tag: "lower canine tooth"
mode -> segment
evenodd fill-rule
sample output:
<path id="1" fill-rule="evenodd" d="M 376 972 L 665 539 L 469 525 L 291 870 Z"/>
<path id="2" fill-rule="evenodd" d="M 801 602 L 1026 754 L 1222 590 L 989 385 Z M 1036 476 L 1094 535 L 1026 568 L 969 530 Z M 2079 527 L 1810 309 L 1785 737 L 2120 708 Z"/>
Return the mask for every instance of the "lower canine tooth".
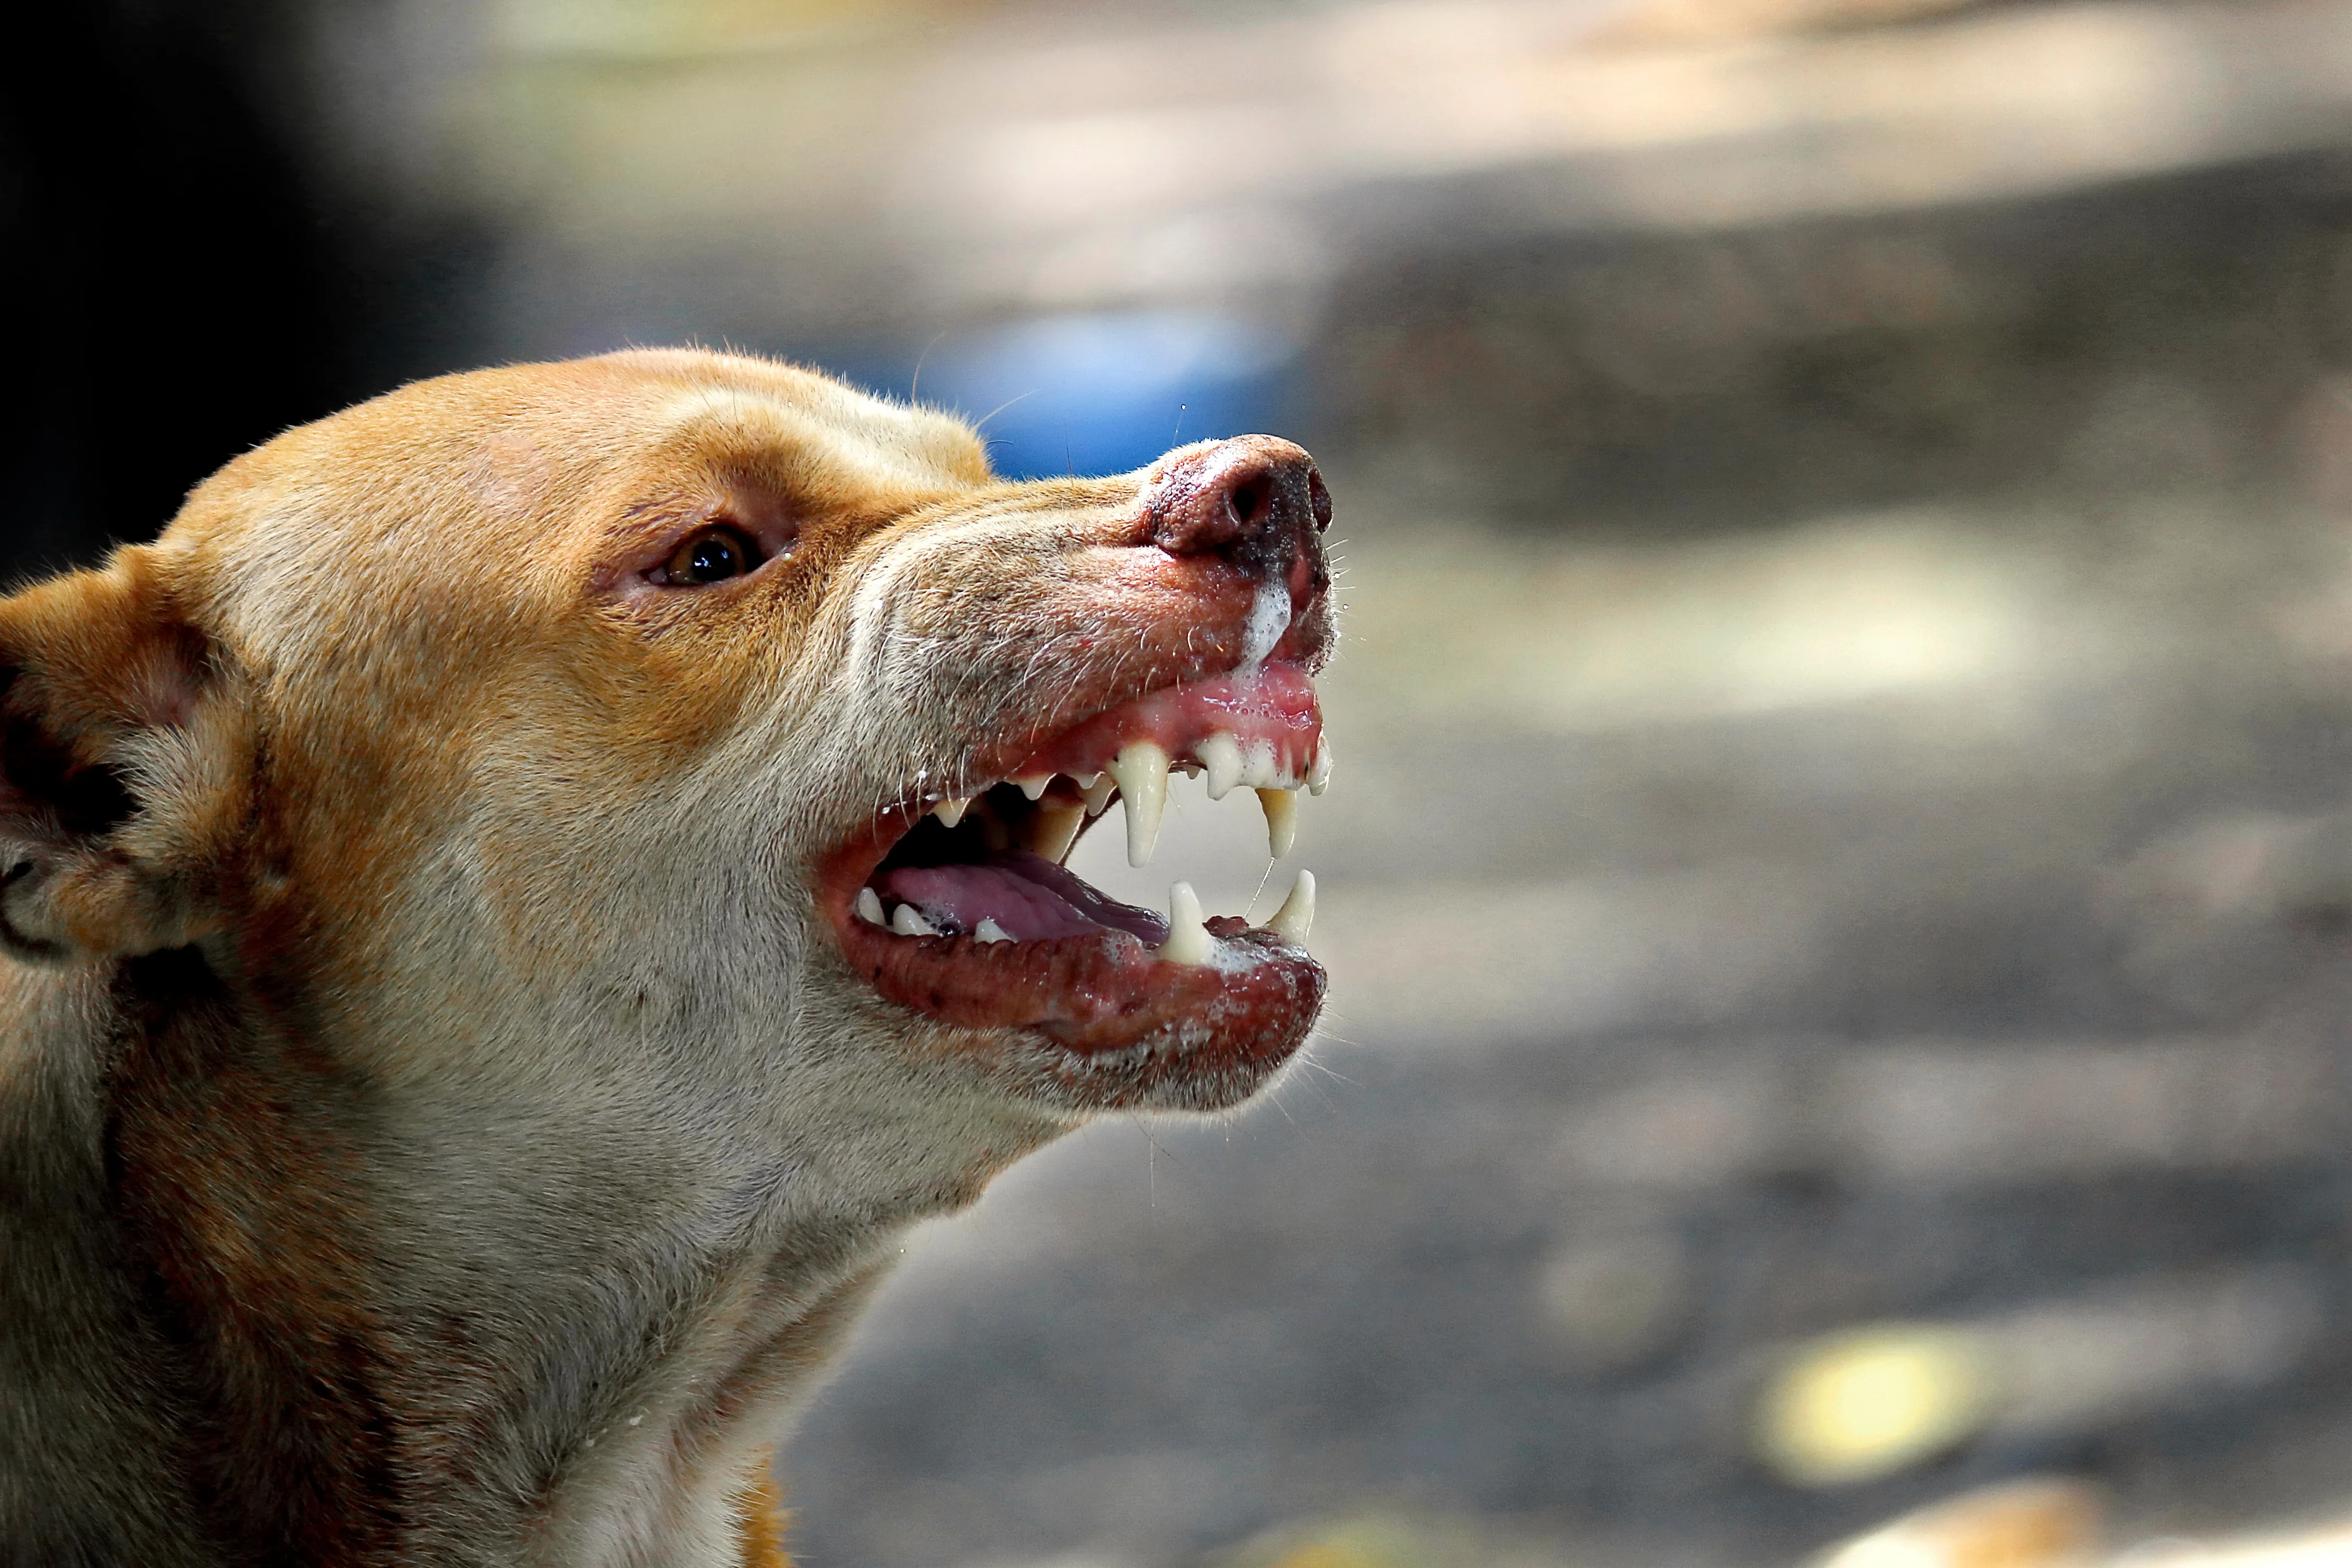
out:
<path id="1" fill-rule="evenodd" d="M 1328 782 L 1332 766 L 1330 751 L 1327 743 L 1318 738 L 1316 752 L 1309 765 L 1306 782 L 1309 793 L 1318 797 L 1324 793 Z"/>
<path id="2" fill-rule="evenodd" d="M 907 936 L 934 936 L 940 933 L 910 904 L 902 904 L 893 912 L 890 928 L 897 934 Z"/>
<path id="3" fill-rule="evenodd" d="M 1295 839 L 1297 804 L 1296 793 L 1291 789 L 1261 788 L 1255 790 L 1265 818 L 1270 855 L 1276 860 L 1289 853 Z"/>
<path id="4" fill-rule="evenodd" d="M 1131 866 L 1139 867 L 1149 864 L 1164 816 L 1167 792 L 1168 755 L 1160 746 L 1149 741 L 1137 741 L 1121 749 L 1108 769 L 1123 800 L 1126 815 L 1128 857 Z"/>
<path id="5" fill-rule="evenodd" d="M 971 799 L 945 799 L 932 809 L 931 814 L 938 818 L 944 825 L 951 829 L 958 825 L 971 804 Z"/>
<path id="6" fill-rule="evenodd" d="M 1013 937 L 1005 932 L 990 917 L 983 916 L 979 922 L 974 933 L 976 941 L 988 944 L 1014 941 Z"/>
<path id="7" fill-rule="evenodd" d="M 1199 742 L 1194 749 L 1206 773 L 1206 793 L 1211 800 L 1221 800 L 1242 779 L 1243 760 L 1240 746 L 1233 735 L 1216 732 Z"/>
<path id="8" fill-rule="evenodd" d="M 1057 801 L 1041 803 L 1025 827 L 1031 851 L 1047 860 L 1058 863 L 1064 860 L 1088 817 L 1083 805 Z"/>
<path id="9" fill-rule="evenodd" d="M 1170 931 L 1156 956 L 1164 961 L 1192 966 L 1206 965 L 1214 952 L 1214 940 L 1207 931 L 1199 900 L 1190 883 L 1178 882 L 1171 884 L 1170 892 Z"/>
<path id="10" fill-rule="evenodd" d="M 855 909 L 859 917 L 875 925 L 887 926 L 879 896 L 871 886 L 860 888 L 856 897 Z"/>
<path id="11" fill-rule="evenodd" d="M 1288 897 L 1265 927 L 1289 945 L 1304 947 L 1313 921 L 1316 900 L 1316 883 L 1312 873 L 1302 869 L 1298 873 Z"/>

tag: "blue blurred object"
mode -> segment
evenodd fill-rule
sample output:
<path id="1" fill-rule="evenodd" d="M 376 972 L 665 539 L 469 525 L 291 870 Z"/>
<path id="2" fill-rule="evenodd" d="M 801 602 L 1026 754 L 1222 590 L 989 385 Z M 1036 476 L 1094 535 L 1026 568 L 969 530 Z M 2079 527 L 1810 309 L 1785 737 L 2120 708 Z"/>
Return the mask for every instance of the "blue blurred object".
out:
<path id="1" fill-rule="evenodd" d="M 926 350 L 888 355 L 835 354 L 816 361 L 874 390 L 958 412 L 980 423 L 997 470 L 1012 479 L 1115 473 L 1134 469 L 1176 444 L 1207 437 L 1279 430 L 1291 405 L 1297 344 L 1286 333 L 1225 316 L 1206 313 L 1130 312 L 1051 317 L 940 339 Z"/>

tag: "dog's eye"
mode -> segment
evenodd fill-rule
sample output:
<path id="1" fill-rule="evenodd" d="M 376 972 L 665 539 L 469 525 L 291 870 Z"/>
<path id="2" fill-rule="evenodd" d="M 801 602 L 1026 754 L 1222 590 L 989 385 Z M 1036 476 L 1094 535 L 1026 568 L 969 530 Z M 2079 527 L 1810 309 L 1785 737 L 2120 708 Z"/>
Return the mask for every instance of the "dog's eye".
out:
<path id="1" fill-rule="evenodd" d="M 684 539 L 662 569 L 661 581 L 680 586 L 705 584 L 743 575 L 761 564 L 759 549 L 747 536 L 731 527 L 713 526 L 698 530 Z"/>

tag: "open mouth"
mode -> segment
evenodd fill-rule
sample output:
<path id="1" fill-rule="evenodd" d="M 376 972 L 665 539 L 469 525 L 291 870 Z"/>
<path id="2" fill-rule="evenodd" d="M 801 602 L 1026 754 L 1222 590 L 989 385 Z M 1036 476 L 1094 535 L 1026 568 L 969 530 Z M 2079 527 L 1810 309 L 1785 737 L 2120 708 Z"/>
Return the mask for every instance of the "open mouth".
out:
<path id="1" fill-rule="evenodd" d="M 1299 791 L 1321 794 L 1329 768 L 1314 689 L 1304 669 L 1278 658 L 1252 668 L 1150 693 L 1091 717 L 1041 747 L 1004 776 L 960 797 L 929 796 L 892 807 L 826 865 L 822 895 L 849 957 L 887 998 L 951 1025 L 1036 1029 L 1080 1060 L 1129 1052 L 1186 1060 L 1201 1069 L 1272 1069 L 1303 1043 L 1323 997 L 1325 975 L 1304 948 L 1314 909 L 1314 877 L 1302 870 L 1279 910 L 1260 926 L 1233 915 L 1205 915 L 1189 883 L 1173 883 L 1165 914 L 1114 900 L 1066 868 L 1071 849 L 1098 822 L 1119 817 L 1131 865 L 1148 864 L 1158 837 L 1171 769 L 1204 776 L 1213 800 L 1254 791 L 1276 859 L 1289 851 Z"/>

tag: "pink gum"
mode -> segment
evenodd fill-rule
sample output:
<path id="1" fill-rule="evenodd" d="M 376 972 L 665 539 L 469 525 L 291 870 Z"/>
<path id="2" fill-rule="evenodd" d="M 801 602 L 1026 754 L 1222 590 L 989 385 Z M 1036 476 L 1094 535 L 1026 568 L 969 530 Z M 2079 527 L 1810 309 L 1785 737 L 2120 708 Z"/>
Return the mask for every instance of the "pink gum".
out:
<path id="1" fill-rule="evenodd" d="M 1296 664 L 1272 660 L 1251 673 L 1236 672 L 1184 685 L 1163 689 L 1101 714 L 1040 749 L 1008 776 L 1019 779 L 1056 772 L 1084 779 L 1104 771 L 1123 747 L 1145 739 L 1157 744 L 1173 763 L 1192 758 L 1194 747 L 1214 733 L 1231 733 L 1244 747 L 1255 742 L 1270 743 L 1280 769 L 1293 779 L 1304 777 L 1319 744 L 1321 716 L 1311 678 Z"/>

